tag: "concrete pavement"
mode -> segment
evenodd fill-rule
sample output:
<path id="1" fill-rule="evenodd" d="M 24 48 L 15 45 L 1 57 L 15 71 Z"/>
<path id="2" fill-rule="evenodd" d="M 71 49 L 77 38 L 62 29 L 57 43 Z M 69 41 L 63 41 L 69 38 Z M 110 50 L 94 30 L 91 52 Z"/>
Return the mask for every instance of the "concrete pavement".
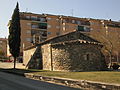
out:
<path id="1" fill-rule="evenodd" d="M 24 77 L 14 75 L 6 73 L 0 72 L 0 90 L 62 90 L 60 89 L 65 90 L 79 90 L 81 89 L 77 89 L 64 86 L 60 85 L 58 85 L 50 83 L 39 81 L 28 79 Z"/>
<path id="2" fill-rule="evenodd" d="M 0 68 L 8 68 L 6 69 L 11 68 L 13 68 L 14 64 L 13 62 L 9 63 L 11 62 L 0 62 Z M 16 68 L 23 69 L 25 68 L 25 65 L 24 67 L 22 63 L 16 63 Z"/>

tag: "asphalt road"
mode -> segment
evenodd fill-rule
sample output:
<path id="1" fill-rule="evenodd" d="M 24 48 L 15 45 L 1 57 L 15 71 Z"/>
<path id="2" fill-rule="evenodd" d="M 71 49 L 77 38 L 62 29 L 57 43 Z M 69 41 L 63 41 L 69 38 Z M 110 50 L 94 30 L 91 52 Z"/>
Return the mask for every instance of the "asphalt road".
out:
<path id="1" fill-rule="evenodd" d="M 81 90 L 79 89 L 78 89 L 67 87 L 60 85 L 50 83 L 34 80 L 28 79 L 24 77 L 20 76 L 18 76 L 6 73 L 0 72 L 0 90 Z"/>

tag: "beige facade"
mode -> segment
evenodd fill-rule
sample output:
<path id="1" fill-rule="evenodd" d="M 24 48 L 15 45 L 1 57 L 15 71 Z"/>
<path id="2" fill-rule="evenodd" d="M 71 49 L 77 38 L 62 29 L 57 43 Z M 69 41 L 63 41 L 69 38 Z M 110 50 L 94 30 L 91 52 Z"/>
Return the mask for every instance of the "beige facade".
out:
<path id="1" fill-rule="evenodd" d="M 7 56 L 7 39 L 5 38 L 0 38 L 0 48 L 4 54 L 4 56 Z"/>
<path id="2" fill-rule="evenodd" d="M 32 57 L 34 53 L 36 50 L 36 48 L 32 48 L 32 49 L 25 51 L 24 52 L 23 57 L 24 55 L 23 59 L 24 61 L 23 62 L 26 67 Z"/>
<path id="3" fill-rule="evenodd" d="M 110 39 L 110 43 L 111 41 L 114 45 L 113 48 L 113 54 L 115 54 L 116 58 L 119 58 L 120 48 L 119 50 L 120 42 L 120 22 L 117 22 L 109 20 L 96 19 L 86 18 L 82 18 L 67 16 L 58 15 L 44 14 L 38 14 L 25 12 L 21 12 L 20 15 L 21 33 L 21 51 L 22 53 L 24 48 L 25 48 L 33 45 L 44 41 L 51 38 L 62 35 L 66 33 L 76 31 L 80 31 L 87 34 L 88 35 L 94 38 L 103 43 L 108 42 L 108 39 Z M 111 38 L 112 35 L 112 40 Z"/>

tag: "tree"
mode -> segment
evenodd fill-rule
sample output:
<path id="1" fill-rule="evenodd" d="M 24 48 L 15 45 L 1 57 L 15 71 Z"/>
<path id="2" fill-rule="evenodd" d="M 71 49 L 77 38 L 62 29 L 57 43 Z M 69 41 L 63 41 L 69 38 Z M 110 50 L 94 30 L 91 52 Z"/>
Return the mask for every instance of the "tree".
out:
<path id="1" fill-rule="evenodd" d="M 120 32 L 119 30 L 118 32 L 119 28 L 116 27 L 113 31 L 113 29 L 110 29 L 113 27 L 103 26 L 105 27 L 101 27 L 105 29 L 101 30 L 103 29 L 99 30 L 96 30 L 92 32 L 91 33 L 91 37 L 94 38 L 99 41 L 104 45 L 103 50 L 102 50 L 104 54 L 106 57 L 106 58 L 110 59 L 109 60 L 108 64 L 109 62 L 109 68 L 112 64 L 113 61 L 114 63 L 113 56 L 114 58 L 116 53 L 117 57 L 117 61 L 119 61 L 118 58 L 119 60 L 118 54 L 120 51 L 120 47 L 119 49 L 120 43 L 119 44 L 120 40 L 120 36 L 119 38 Z"/>
<path id="2" fill-rule="evenodd" d="M 10 50 L 9 48 L 10 52 L 14 58 L 14 70 L 16 66 L 16 58 L 19 56 L 20 52 L 20 46 L 21 38 L 20 40 L 21 32 L 20 21 L 19 10 L 19 6 L 18 1 L 16 7 L 14 10 L 11 21 L 10 20 L 9 33 L 9 37 L 8 38 L 9 44 Z"/>

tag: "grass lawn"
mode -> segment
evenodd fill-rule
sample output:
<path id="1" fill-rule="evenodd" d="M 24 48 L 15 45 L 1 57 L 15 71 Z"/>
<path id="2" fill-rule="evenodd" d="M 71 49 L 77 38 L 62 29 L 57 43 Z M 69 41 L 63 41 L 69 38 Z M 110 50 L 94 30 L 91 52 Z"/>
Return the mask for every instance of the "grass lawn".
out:
<path id="1" fill-rule="evenodd" d="M 118 71 L 102 71 L 88 72 L 66 72 L 52 71 L 37 70 L 29 69 L 30 70 L 18 69 L 14 70 L 12 69 L 8 69 L 5 71 L 15 72 L 23 74 L 25 73 L 29 73 L 38 74 L 42 76 L 50 76 L 57 77 L 68 78 L 80 80 L 84 80 L 95 81 L 109 83 L 113 83 L 120 84 L 120 72 Z"/>
<path id="2" fill-rule="evenodd" d="M 55 72 L 51 71 L 48 71 L 44 72 L 34 72 L 32 73 L 37 74 L 45 76 L 53 76 L 57 77 L 68 78 L 80 80 L 84 80 L 95 81 L 101 82 L 112 83 L 120 84 L 120 72 L 110 71 L 103 71 L 99 72 L 101 71 L 95 72 L 59 72 L 53 71 Z"/>

